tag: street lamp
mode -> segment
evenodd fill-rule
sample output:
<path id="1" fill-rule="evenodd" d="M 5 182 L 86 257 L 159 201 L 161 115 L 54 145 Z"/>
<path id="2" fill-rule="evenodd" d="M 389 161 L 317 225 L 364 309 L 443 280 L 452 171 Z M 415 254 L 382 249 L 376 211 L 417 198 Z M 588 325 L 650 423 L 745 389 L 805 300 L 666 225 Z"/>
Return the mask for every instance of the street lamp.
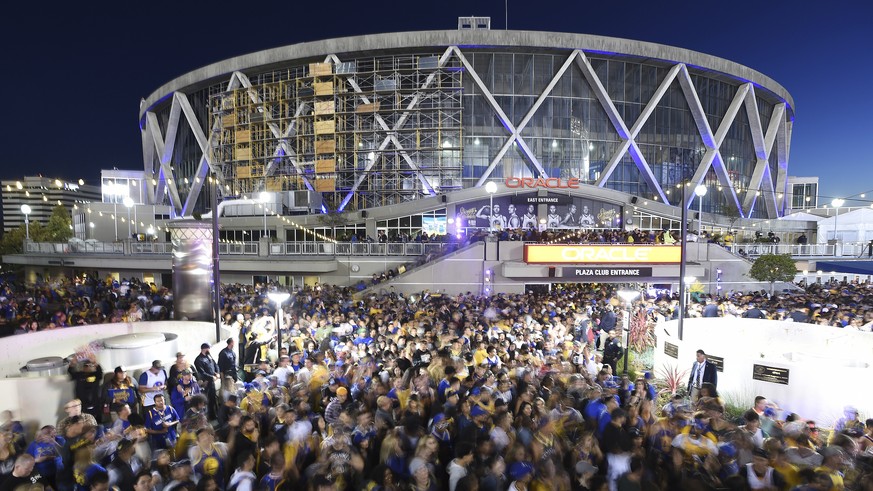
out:
<path id="1" fill-rule="evenodd" d="M 132 238 L 131 225 L 130 227 L 131 217 L 131 209 L 134 204 L 134 200 L 129 196 L 125 196 L 122 201 L 123 205 L 127 208 L 128 220 L 128 238 Z"/>
<path id="2" fill-rule="evenodd" d="M 269 199 L 270 195 L 266 192 L 261 192 L 259 197 L 263 208 L 264 234 L 264 236 L 267 236 L 267 223 L 266 212 L 267 210 L 266 205 Z"/>
<path id="3" fill-rule="evenodd" d="M 278 328 L 277 335 L 277 356 L 280 351 L 281 353 L 282 341 L 282 328 L 283 321 L 282 304 L 290 298 L 290 293 L 286 292 L 275 291 L 268 293 L 268 298 L 276 303 L 277 327 Z M 290 355 L 290 344 L 288 352 Z"/>
<path id="4" fill-rule="evenodd" d="M 703 198 L 707 193 L 707 187 L 701 184 L 696 186 L 694 191 L 696 196 L 698 197 L 699 210 L 698 215 L 698 242 L 699 244 L 702 233 L 702 202 Z"/>
<path id="5" fill-rule="evenodd" d="M 696 241 L 697 245 L 697 252 L 698 260 L 700 260 L 700 245 L 703 237 L 702 222 L 702 204 L 703 198 L 707 192 L 707 187 L 702 184 L 700 184 L 695 187 L 694 192 L 698 199 L 698 220 L 697 237 Z M 707 259 L 708 257 L 708 249 L 707 251 Z"/>
<path id="6" fill-rule="evenodd" d="M 837 226 L 839 214 L 839 208 L 845 204 L 845 200 L 840 198 L 836 198 L 832 200 L 831 204 L 836 210 L 834 228 L 834 240 L 836 241 L 838 237 L 837 234 Z"/>
<path id="7" fill-rule="evenodd" d="M 684 279 L 684 286 L 685 290 L 681 293 L 686 299 L 686 310 L 688 304 L 690 301 L 690 286 L 696 281 L 696 277 L 690 276 L 686 276 Z M 684 315 L 684 311 L 680 314 Z"/>
<path id="8" fill-rule="evenodd" d="M 26 235 L 26 240 L 30 241 L 29 232 L 29 215 L 32 211 L 32 208 L 27 204 L 23 204 L 20 208 L 21 212 L 25 215 Z"/>
<path id="9" fill-rule="evenodd" d="M 617 293 L 620 298 L 625 302 L 625 314 L 623 317 L 623 329 L 625 333 L 624 360 L 623 365 L 623 374 L 628 374 L 628 362 L 629 340 L 629 324 L 631 312 L 631 302 L 637 298 L 640 294 L 638 291 L 632 290 L 619 290 Z"/>
<path id="10" fill-rule="evenodd" d="M 489 194 L 489 232 L 493 234 L 493 220 L 494 216 L 493 207 L 493 196 L 497 189 L 497 185 L 494 181 L 490 181 L 485 184 L 485 189 Z"/>

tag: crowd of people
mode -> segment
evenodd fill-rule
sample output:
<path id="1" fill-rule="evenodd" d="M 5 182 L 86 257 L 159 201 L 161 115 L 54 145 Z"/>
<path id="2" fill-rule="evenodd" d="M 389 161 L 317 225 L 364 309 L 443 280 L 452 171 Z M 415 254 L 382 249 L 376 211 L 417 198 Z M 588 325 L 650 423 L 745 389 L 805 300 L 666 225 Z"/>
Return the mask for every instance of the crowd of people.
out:
<path id="1" fill-rule="evenodd" d="M 91 324 L 171 319 L 173 304 L 172 294 L 168 288 L 158 287 L 153 283 L 148 284 L 135 278 L 118 280 L 110 278 L 102 279 L 92 276 L 85 276 L 71 279 L 63 277 L 47 280 L 40 279 L 32 285 L 25 285 L 13 278 L 0 280 L 0 335 L 17 334 Z"/>
<path id="2" fill-rule="evenodd" d="M 41 427 L 33 440 L 25 437 L 23 426 L 7 412 L 0 423 L 0 491 L 26 485 L 28 489 L 174 491 L 182 489 L 261 490 L 559 490 L 724 489 L 873 490 L 873 420 L 864 421 L 851 406 L 829 435 L 801 415 L 783 413 L 762 395 L 737 420 L 725 415 L 726 405 L 705 370 L 696 370 L 687 382 L 689 391 L 665 396 L 648 373 L 618 375 L 616 363 L 622 353 L 614 328 L 621 323 L 614 285 L 566 285 L 551 292 L 520 295 L 372 295 L 353 301 L 352 289 L 320 285 L 295 292 L 282 313 L 287 330 L 279 335 L 272 322 L 274 311 L 266 296 L 267 286 L 227 285 L 223 291 L 224 322 L 233 333 L 216 357 L 206 342 L 191 363 L 183 352 L 169 368 L 158 360 L 136 377 L 119 366 L 106 376 L 94 357 L 85 356 L 70 366 L 76 397 L 64 405 L 65 418 Z M 867 311 L 871 298 L 865 285 L 813 286 L 802 294 L 770 297 L 764 293 L 694 301 L 695 315 L 792 316 L 804 308 L 810 321 L 823 295 L 842 308 Z M 672 316 L 676 298 L 643 296 L 634 309 L 654 318 Z"/>

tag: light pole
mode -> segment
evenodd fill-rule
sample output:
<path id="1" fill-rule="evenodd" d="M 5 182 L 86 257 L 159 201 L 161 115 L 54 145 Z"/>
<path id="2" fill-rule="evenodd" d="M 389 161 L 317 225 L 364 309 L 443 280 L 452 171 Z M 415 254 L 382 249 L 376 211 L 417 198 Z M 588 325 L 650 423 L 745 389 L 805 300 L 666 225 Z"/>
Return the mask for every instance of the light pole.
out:
<path id="1" fill-rule="evenodd" d="M 686 307 L 690 301 L 690 286 L 696 281 L 696 277 L 690 276 L 685 276 L 684 281 L 685 285 L 682 294 L 686 301 Z"/>
<path id="2" fill-rule="evenodd" d="M 21 212 L 25 215 L 26 235 L 26 240 L 30 241 L 29 232 L 29 215 L 32 211 L 32 208 L 27 204 L 23 204 L 20 208 Z"/>
<path id="3" fill-rule="evenodd" d="M 617 293 L 620 298 L 625 302 L 625 314 L 623 317 L 623 329 L 625 333 L 624 360 L 623 365 L 623 374 L 627 375 L 628 371 L 629 336 L 629 325 L 631 310 L 631 302 L 637 298 L 640 294 L 638 291 L 632 290 L 619 290 Z"/>
<path id="4" fill-rule="evenodd" d="M 134 200 L 129 196 L 125 196 L 123 199 L 123 205 L 127 208 L 128 222 L 128 238 L 131 238 L 132 234 L 130 223 L 131 221 L 131 209 L 134 204 Z"/>
<path id="5" fill-rule="evenodd" d="M 277 357 L 281 350 L 282 344 L 282 329 L 283 319 L 282 304 L 290 298 L 290 293 L 286 292 L 275 291 L 268 293 L 268 297 L 274 302 L 276 303 L 277 327 Z M 288 352 L 290 355 L 290 345 Z"/>
<path id="6" fill-rule="evenodd" d="M 266 212 L 267 210 L 266 205 L 269 199 L 270 195 L 266 192 L 261 192 L 259 197 L 263 208 L 263 214 L 264 230 L 263 232 L 264 236 L 267 236 L 267 223 Z"/>
<path id="7" fill-rule="evenodd" d="M 836 241 L 838 237 L 837 234 L 837 228 L 839 213 L 839 208 L 845 204 L 845 200 L 840 198 L 834 198 L 831 203 L 836 210 L 834 228 L 834 240 Z"/>
<path id="8" fill-rule="evenodd" d="M 493 233 L 493 220 L 494 216 L 493 207 L 493 195 L 497 190 L 497 186 L 495 182 L 490 181 L 485 184 L 485 189 L 489 194 L 489 233 Z"/>
<path id="9" fill-rule="evenodd" d="M 698 197 L 698 203 L 699 207 L 698 216 L 698 242 L 699 244 L 702 233 L 702 202 L 703 198 L 707 193 L 707 187 L 702 184 L 696 186 L 694 191 L 696 196 Z"/>

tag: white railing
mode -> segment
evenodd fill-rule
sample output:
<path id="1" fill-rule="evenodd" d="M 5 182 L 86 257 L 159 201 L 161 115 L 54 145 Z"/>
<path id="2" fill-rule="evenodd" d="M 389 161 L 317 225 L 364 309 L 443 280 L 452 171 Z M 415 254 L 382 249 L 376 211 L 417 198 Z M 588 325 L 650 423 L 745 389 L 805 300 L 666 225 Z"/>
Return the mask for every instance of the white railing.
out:
<path id="1" fill-rule="evenodd" d="M 115 254 L 124 254 L 123 244 L 119 243 L 87 242 L 53 243 L 35 242 L 25 242 L 25 253 L 57 254 L 82 253 Z"/>
<path id="2" fill-rule="evenodd" d="M 172 251 L 172 244 L 168 242 L 130 242 L 130 254 L 170 254 Z"/>
<path id="3" fill-rule="evenodd" d="M 219 243 L 219 255 L 259 255 L 259 246 L 258 242 L 240 242 L 238 243 Z"/>
<path id="4" fill-rule="evenodd" d="M 829 244 L 822 244 L 818 243 L 801 245 L 797 244 L 776 244 L 756 243 L 734 244 L 725 247 L 732 253 L 753 258 L 765 254 L 788 254 L 794 257 L 857 257 L 868 252 L 868 243 L 851 242 L 853 243 Z"/>
<path id="5" fill-rule="evenodd" d="M 288 242 L 284 243 L 270 243 L 270 256 L 291 255 L 319 255 L 342 256 L 419 256 L 434 253 L 439 254 L 449 252 L 458 248 L 458 243 L 372 243 L 350 242 L 327 243 L 323 242 Z"/>
<path id="6" fill-rule="evenodd" d="M 441 254 L 458 249 L 459 243 L 401 243 L 321 242 L 281 242 L 269 244 L 269 256 L 421 256 L 434 253 Z M 57 243 L 25 242 L 25 253 L 48 254 L 90 253 L 132 255 L 168 255 L 172 253 L 172 242 L 133 242 L 125 243 L 83 242 Z M 219 244 L 219 255 L 259 255 L 260 247 L 258 242 L 227 243 L 223 242 Z"/>

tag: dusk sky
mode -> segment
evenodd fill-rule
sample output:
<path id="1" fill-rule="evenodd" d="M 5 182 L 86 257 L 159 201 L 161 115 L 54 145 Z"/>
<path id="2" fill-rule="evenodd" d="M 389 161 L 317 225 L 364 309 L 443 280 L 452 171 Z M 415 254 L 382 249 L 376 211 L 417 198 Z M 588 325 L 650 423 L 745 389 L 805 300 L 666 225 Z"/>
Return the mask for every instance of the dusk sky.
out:
<path id="1" fill-rule="evenodd" d="M 100 168 L 143 169 L 138 117 L 139 100 L 182 73 L 232 56 L 300 42 L 359 34 L 456 28 L 458 16 L 477 15 L 492 16 L 492 29 L 504 28 L 504 1 L 368 2 L 298 0 L 283 2 L 72 2 L 68 3 L 16 2 L 6 7 L 0 35 L 3 45 L 3 88 L 2 179 L 36 174 L 98 182 Z M 732 2 L 652 1 L 592 2 L 547 0 L 529 1 L 509 0 L 510 29 L 573 32 L 636 39 L 686 48 L 728 59 L 764 73 L 785 87 L 795 99 L 796 115 L 789 166 L 791 175 L 820 177 L 823 204 L 836 196 L 873 195 L 873 158 L 864 149 L 873 139 L 873 3 L 867 1 L 808 2 L 736 0 Z"/>

